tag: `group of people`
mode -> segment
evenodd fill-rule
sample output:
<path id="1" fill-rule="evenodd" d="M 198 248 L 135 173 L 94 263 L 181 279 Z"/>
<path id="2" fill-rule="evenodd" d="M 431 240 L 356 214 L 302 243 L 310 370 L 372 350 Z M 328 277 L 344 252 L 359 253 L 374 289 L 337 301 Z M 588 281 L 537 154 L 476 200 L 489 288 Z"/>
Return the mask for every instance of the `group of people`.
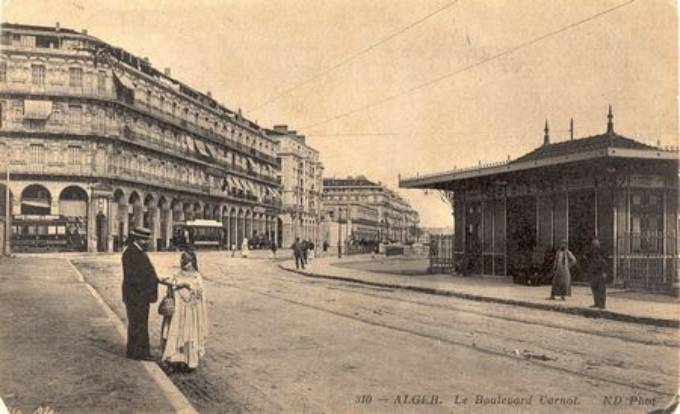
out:
<path id="1" fill-rule="evenodd" d="M 600 243 L 598 239 L 593 239 L 590 249 L 584 257 L 585 267 L 585 271 L 589 278 L 594 299 L 594 303 L 591 307 L 603 309 L 606 307 L 606 294 L 607 272 L 608 267 L 607 260 L 600 248 Z M 552 283 L 550 296 L 547 300 L 554 300 L 556 296 L 560 296 L 562 300 L 565 300 L 565 296 L 571 296 L 571 270 L 578 261 L 569 249 L 566 241 L 562 241 L 559 250 L 556 252 L 552 269 Z"/>
<path id="2" fill-rule="evenodd" d="M 305 240 L 301 241 L 299 237 L 295 239 L 295 242 L 291 246 L 295 260 L 296 269 L 305 269 L 305 265 L 307 265 L 309 260 L 314 258 L 314 252 L 315 246 L 313 242 Z"/>
<path id="3" fill-rule="evenodd" d="M 158 284 L 166 285 L 166 297 L 170 300 L 162 305 L 170 304 L 171 312 L 164 312 L 161 334 L 162 350 L 161 360 L 169 369 L 186 370 L 195 369 L 204 355 L 208 329 L 205 297 L 201 275 L 198 270 L 198 261 L 195 253 L 186 245 L 181 253 L 179 269 L 172 275 L 158 276 L 154 267 L 146 253 L 151 231 L 140 226 L 132 231 L 128 239 L 128 244 L 122 256 L 123 278 L 122 297 L 126 307 L 128 325 L 127 358 L 153 361 L 157 359 L 151 354 L 149 341 L 148 324 L 150 304 L 158 301 Z"/>

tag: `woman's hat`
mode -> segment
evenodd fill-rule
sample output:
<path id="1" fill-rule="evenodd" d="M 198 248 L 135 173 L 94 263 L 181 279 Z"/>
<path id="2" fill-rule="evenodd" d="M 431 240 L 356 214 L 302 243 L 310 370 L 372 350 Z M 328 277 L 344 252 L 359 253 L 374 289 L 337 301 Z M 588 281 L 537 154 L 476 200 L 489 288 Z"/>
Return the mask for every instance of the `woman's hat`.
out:
<path id="1" fill-rule="evenodd" d="M 130 236 L 138 238 L 147 240 L 149 239 L 151 234 L 151 230 L 147 228 L 142 227 L 138 227 L 131 231 Z"/>

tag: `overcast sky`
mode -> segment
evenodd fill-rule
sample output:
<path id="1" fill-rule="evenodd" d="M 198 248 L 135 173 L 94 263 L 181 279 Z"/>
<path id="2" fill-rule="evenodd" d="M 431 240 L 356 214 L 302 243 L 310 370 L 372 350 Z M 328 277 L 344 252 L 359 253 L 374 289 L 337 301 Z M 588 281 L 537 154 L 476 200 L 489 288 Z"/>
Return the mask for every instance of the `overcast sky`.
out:
<path id="1" fill-rule="evenodd" d="M 230 109 L 242 108 L 246 116 L 265 127 L 284 123 L 308 136 L 308 143 L 319 150 L 328 176 L 363 175 L 397 189 L 397 175 L 408 176 L 518 157 L 542 143 L 544 121 L 548 117 L 553 142 L 568 139 L 569 118 L 574 117 L 576 137 L 599 134 L 605 131 L 607 106 L 612 103 L 616 132 L 651 144 L 678 145 L 677 11 L 673 0 L 460 0 L 451 6 L 452 0 L 384 1 L 333 0 L 221 1 L 197 0 L 188 1 L 4 0 L 2 22 L 55 25 L 81 30 L 151 61 L 159 70 L 170 66 L 174 77 L 201 91 L 209 91 Z M 424 226 L 451 225 L 451 213 L 438 197 L 414 190 L 398 190 L 418 209 Z M 520 48 L 515 47 L 621 4 L 625 6 Z M 428 86 L 412 89 L 439 78 Z M 327 71 L 345 60 L 338 69 Z"/>

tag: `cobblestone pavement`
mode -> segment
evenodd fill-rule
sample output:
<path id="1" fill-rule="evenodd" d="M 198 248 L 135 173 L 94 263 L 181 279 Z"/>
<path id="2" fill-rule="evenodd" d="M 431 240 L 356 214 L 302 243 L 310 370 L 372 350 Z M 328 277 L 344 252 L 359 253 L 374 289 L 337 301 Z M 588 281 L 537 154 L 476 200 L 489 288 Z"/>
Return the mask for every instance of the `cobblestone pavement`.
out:
<path id="1" fill-rule="evenodd" d="M 13 258 L 0 260 L 0 372 L 0 397 L 9 408 L 32 414 L 38 407 L 47 406 L 63 413 L 133 412 L 138 413 L 172 412 L 173 407 L 157 384 L 145 369 L 142 362 L 125 359 L 125 339 L 114 329 L 114 320 L 109 317 L 84 283 L 80 282 L 73 267 L 64 259 Z"/>
<path id="2" fill-rule="evenodd" d="M 326 280 L 311 279 L 279 269 L 274 261 L 259 259 L 236 259 L 219 252 L 199 252 L 200 268 L 206 279 L 210 327 L 207 358 L 197 372 L 170 377 L 201 412 L 462 412 L 645 412 L 665 404 L 678 389 L 678 333 L 673 329 L 583 317 L 511 306 Z M 87 279 L 122 318 L 120 256 L 95 256 L 75 262 Z M 161 252 L 151 256 L 160 273 L 170 271 L 178 256 Z M 154 313 L 152 320 L 154 344 L 158 344 L 158 316 Z"/>

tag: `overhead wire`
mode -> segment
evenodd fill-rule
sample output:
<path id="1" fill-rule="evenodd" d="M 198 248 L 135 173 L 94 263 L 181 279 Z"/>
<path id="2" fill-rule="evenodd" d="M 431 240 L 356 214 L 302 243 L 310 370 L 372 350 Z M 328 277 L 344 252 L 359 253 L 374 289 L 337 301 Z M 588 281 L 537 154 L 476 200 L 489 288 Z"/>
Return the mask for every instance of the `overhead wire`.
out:
<path id="1" fill-rule="evenodd" d="M 634 3 L 637 0 L 629 0 L 580 20 L 571 23 L 528 40 L 485 58 L 463 67 L 414 86 L 383 98 L 377 101 L 360 106 L 317 122 L 305 125 L 301 129 L 309 128 L 325 124 L 370 109 L 425 88 L 449 78 L 455 76 L 523 49 L 574 28 L 582 25 Z"/>
<path id="2" fill-rule="evenodd" d="M 436 10 L 401 28 L 393 32 L 387 36 L 372 44 L 346 57 L 330 67 L 300 82 L 295 84 L 279 93 L 269 98 L 246 112 L 254 112 L 289 94 L 295 90 L 318 79 L 323 76 L 344 66 L 356 59 L 407 31 L 455 5 L 460 0 L 454 0 Z"/>

